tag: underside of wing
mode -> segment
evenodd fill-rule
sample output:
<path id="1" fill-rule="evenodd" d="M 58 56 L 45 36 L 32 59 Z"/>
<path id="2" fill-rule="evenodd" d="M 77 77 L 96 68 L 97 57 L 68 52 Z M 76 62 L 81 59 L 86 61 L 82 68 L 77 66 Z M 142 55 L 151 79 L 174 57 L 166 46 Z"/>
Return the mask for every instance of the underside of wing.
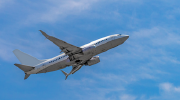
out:
<path id="1" fill-rule="evenodd" d="M 40 31 L 45 37 L 51 41 L 60 48 L 62 52 L 66 53 L 68 55 L 72 55 L 78 52 L 81 52 L 82 50 L 82 49 L 76 46 L 70 44 L 66 42 L 56 38 L 52 36 L 47 35 L 46 33 L 41 30 Z"/>

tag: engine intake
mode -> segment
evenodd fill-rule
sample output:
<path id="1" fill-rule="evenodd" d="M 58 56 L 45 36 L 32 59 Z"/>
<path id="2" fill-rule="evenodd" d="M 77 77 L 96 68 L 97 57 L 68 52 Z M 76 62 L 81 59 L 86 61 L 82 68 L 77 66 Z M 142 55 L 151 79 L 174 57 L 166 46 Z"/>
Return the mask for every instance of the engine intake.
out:
<path id="1" fill-rule="evenodd" d="M 86 65 L 91 66 L 100 62 L 99 56 L 94 56 L 96 57 L 93 57 L 88 61 Z"/>

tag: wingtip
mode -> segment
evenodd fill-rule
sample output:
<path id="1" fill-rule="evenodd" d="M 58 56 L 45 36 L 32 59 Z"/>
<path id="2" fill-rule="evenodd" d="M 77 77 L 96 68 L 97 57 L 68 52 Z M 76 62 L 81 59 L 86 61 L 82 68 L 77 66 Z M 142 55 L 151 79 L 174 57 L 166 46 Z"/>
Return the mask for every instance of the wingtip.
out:
<path id="1" fill-rule="evenodd" d="M 18 49 L 14 49 L 13 52 L 20 51 Z"/>
<path id="2" fill-rule="evenodd" d="M 20 65 L 16 63 L 13 65 L 17 66 Z"/>
<path id="3" fill-rule="evenodd" d="M 45 32 L 41 30 L 39 30 L 43 35 Z"/>
<path id="4" fill-rule="evenodd" d="M 49 34 L 48 36 L 44 31 L 40 30 L 39 31 L 47 38 L 49 38 Z"/>

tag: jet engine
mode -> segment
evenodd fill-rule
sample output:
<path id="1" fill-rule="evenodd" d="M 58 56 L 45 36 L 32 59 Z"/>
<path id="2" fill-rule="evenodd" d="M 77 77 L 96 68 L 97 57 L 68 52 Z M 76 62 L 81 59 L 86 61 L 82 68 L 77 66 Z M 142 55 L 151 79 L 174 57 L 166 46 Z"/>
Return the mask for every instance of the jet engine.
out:
<path id="1" fill-rule="evenodd" d="M 90 46 L 85 48 L 83 48 L 83 54 L 85 54 L 85 55 L 93 53 L 93 52 L 95 49 L 96 48 L 95 45 Z"/>
<path id="2" fill-rule="evenodd" d="M 96 64 L 100 62 L 99 56 L 94 56 L 96 57 L 93 57 L 85 64 L 89 66 Z"/>

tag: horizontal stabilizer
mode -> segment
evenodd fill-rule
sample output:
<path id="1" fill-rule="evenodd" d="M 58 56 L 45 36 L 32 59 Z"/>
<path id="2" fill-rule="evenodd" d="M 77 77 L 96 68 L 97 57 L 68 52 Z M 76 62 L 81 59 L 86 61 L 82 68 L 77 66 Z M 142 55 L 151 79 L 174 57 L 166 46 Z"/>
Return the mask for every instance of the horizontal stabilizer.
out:
<path id="1" fill-rule="evenodd" d="M 62 70 L 61 70 L 64 75 L 66 76 L 65 81 L 69 75 L 69 74 L 65 72 Z"/>
<path id="2" fill-rule="evenodd" d="M 27 72 L 32 70 L 36 67 L 33 67 L 25 65 L 17 64 L 13 64 L 25 72 Z"/>

